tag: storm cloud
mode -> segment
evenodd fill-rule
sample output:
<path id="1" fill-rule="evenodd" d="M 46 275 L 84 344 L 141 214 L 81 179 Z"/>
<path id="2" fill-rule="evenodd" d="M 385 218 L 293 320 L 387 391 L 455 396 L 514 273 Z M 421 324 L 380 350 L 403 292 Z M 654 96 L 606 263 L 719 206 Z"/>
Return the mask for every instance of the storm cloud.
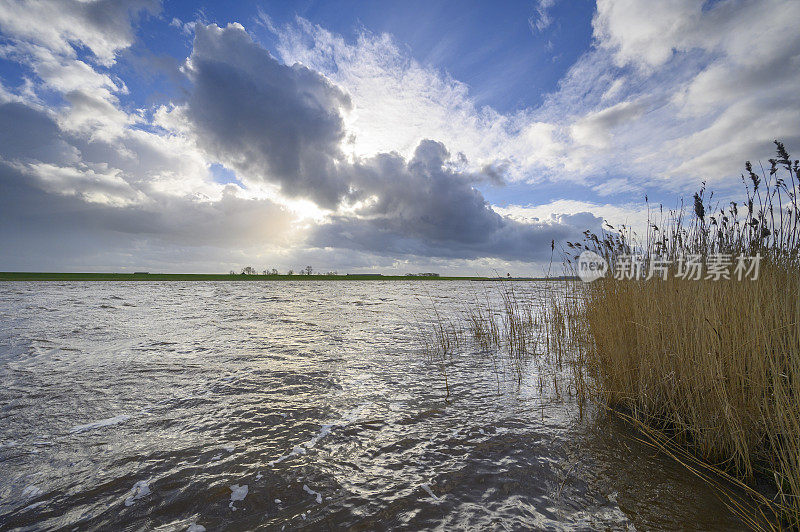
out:
<path id="1" fill-rule="evenodd" d="M 449 154 L 442 143 L 426 139 L 422 141 L 409 161 L 396 154 L 382 154 L 360 161 L 350 168 L 355 182 L 366 199 L 353 214 L 335 216 L 329 223 L 319 226 L 312 236 L 314 245 L 351 248 L 395 255 L 411 254 L 421 256 L 456 258 L 498 257 L 509 260 L 544 261 L 549 255 L 551 242 L 578 236 L 583 229 L 598 230 L 602 220 L 588 213 L 555 217 L 550 220 L 522 223 L 496 213 L 473 184 L 482 177 L 457 171 L 448 166 Z"/>
<path id="2" fill-rule="evenodd" d="M 271 57 L 268 51 L 253 41 L 239 24 L 231 24 L 224 28 L 213 25 L 196 27 L 193 53 L 186 64 L 193 87 L 186 113 L 196 129 L 198 144 L 211 155 L 250 179 L 260 179 L 280 184 L 282 193 L 294 197 L 307 197 L 326 207 L 333 208 L 348 191 L 346 179 L 338 170 L 344 156 L 339 146 L 345 136 L 344 124 L 340 111 L 351 107 L 349 96 L 322 76 L 300 65 L 286 66 Z"/>
<path id="3" fill-rule="evenodd" d="M 422 140 L 409 160 L 394 152 L 347 161 L 341 147 L 345 137 L 343 113 L 351 107 L 348 95 L 324 77 L 299 64 L 283 66 L 251 38 L 240 25 L 231 24 L 222 29 L 215 25 L 197 27 L 193 51 L 186 68 L 193 85 L 186 112 L 201 147 L 244 175 L 279 185 L 284 193 L 313 200 L 320 206 L 335 210 L 326 222 L 313 229 L 308 244 L 319 247 L 341 247 L 384 254 L 458 258 L 497 257 L 512 260 L 544 260 L 549 254 L 551 241 L 578 236 L 581 230 L 599 228 L 601 220 L 590 215 L 579 218 L 590 226 L 572 226 L 571 219 L 559 217 L 533 224 L 519 222 L 495 212 L 475 185 L 487 181 L 487 175 L 457 171 L 444 144 L 428 139 Z"/>

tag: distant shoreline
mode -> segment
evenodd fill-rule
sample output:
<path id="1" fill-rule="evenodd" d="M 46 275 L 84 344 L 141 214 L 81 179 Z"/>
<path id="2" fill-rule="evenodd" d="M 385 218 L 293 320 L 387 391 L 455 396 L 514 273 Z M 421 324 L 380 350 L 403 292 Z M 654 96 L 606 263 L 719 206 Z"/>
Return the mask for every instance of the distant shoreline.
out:
<path id="1" fill-rule="evenodd" d="M 501 281 L 505 280 L 526 281 L 557 281 L 571 279 L 564 277 L 545 278 L 541 277 L 491 277 L 469 276 L 425 276 L 383 275 L 379 276 L 366 274 L 334 275 L 271 275 L 211 274 L 176 274 L 146 273 L 63 273 L 41 272 L 0 272 L 0 281 L 316 281 L 468 281 Z"/>

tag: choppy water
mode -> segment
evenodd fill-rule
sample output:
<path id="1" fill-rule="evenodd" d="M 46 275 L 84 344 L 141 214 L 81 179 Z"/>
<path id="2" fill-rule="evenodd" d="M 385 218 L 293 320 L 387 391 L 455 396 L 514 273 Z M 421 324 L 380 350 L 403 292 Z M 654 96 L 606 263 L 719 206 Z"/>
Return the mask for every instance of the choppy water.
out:
<path id="1" fill-rule="evenodd" d="M 626 428 L 615 421 L 578 418 L 574 403 L 542 396 L 534 375 L 498 396 L 494 374 L 480 360 L 465 356 L 453 381 L 454 401 L 444 404 L 441 378 L 421 356 L 416 338 L 420 303 L 433 300 L 442 313 L 460 309 L 476 288 L 467 282 L 332 282 L 0 283 L 0 529 L 186 530 L 269 529 L 503 528 L 508 529 L 742 528 L 711 490 L 674 463 L 632 439 Z M 518 290 L 534 293 L 536 283 L 518 285 Z"/>

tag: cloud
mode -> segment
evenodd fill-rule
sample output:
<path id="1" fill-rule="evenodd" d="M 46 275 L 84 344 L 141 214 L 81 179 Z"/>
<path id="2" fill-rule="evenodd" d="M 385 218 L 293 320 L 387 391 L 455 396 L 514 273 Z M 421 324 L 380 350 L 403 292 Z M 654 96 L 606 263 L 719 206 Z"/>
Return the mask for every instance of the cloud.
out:
<path id="1" fill-rule="evenodd" d="M 219 199 L 199 201 L 195 197 L 152 193 L 146 195 L 122 179 L 117 170 L 104 174 L 75 166 L 58 166 L 41 163 L 27 166 L 2 162 L 0 166 L 0 245 L 5 250 L 0 268 L 7 270 L 49 268 L 53 270 L 105 270 L 119 268 L 160 267 L 170 271 L 220 271 L 220 264 L 232 267 L 254 257 L 291 245 L 298 237 L 299 228 L 294 225 L 295 216 L 285 208 L 268 200 L 242 198 L 233 187 L 225 189 Z"/>
<path id="2" fill-rule="evenodd" d="M 661 2 L 650 2 L 638 0 L 597 0 L 597 14 L 593 20 L 594 34 L 602 47 L 614 50 L 616 62 L 620 67 L 631 61 L 644 66 L 656 67 L 663 64 L 672 57 L 673 51 L 686 51 L 698 44 L 696 21 L 702 18 L 703 1 L 693 0 L 673 0 Z"/>
<path id="3" fill-rule="evenodd" d="M 38 110 L 18 102 L 12 102 L 0 104 L 0 157 L 6 161 L 25 162 L 41 161 L 49 163 L 77 162 L 81 153 L 74 147 L 62 139 L 59 128 L 52 116 L 42 110 Z"/>
<path id="4" fill-rule="evenodd" d="M 132 44 L 134 37 L 130 19 L 144 13 L 157 14 L 161 8 L 159 0 L 95 0 L 91 1 L 69 0 L 6 0 L 0 4 L 0 29 L 5 36 L 47 49 L 55 54 L 71 57 L 76 57 L 75 47 L 84 47 L 90 50 L 98 64 L 108 67 L 114 63 L 116 53 Z"/>
<path id="5" fill-rule="evenodd" d="M 325 207 L 333 207 L 349 192 L 346 181 L 337 166 L 345 159 L 340 147 L 345 135 L 341 112 L 350 108 L 350 99 L 343 91 L 319 74 L 301 65 L 288 66 L 280 63 L 263 48 L 254 42 L 239 24 L 231 24 L 224 28 L 198 25 L 195 29 L 194 49 L 187 63 L 187 71 L 193 83 L 191 96 L 186 107 L 186 115 L 194 127 L 198 144 L 212 156 L 249 179 L 258 179 L 279 184 L 283 193 L 292 197 L 309 197 Z"/>
<path id="6" fill-rule="evenodd" d="M 35 82 L 26 79 L 25 102 L 52 101 L 52 93 L 60 94 L 67 105 L 58 109 L 60 126 L 98 138 L 111 138 L 121 135 L 126 127 L 136 121 L 119 108 L 119 96 L 128 93 L 128 87 L 108 70 L 116 63 L 118 52 L 130 46 L 135 36 L 133 25 L 141 16 L 159 13 L 161 6 L 159 0 L 98 0 L 88 1 L 66 0 L 46 0 L 36 1 L 10 0 L 0 4 L 0 30 L 5 43 L 0 49 L 0 57 L 27 65 L 37 78 Z"/>
<path id="7" fill-rule="evenodd" d="M 179 270 L 190 261 L 207 264 L 224 262 L 225 256 L 241 256 L 244 249 L 252 256 L 273 249 L 285 248 L 302 238 L 295 215 L 284 207 L 264 198 L 248 198 L 238 187 L 210 184 L 202 178 L 209 174 L 205 165 L 180 138 L 158 136 L 142 131 L 128 131 L 113 143 L 87 139 L 59 128 L 56 114 L 16 102 L 0 103 L 0 245 L 5 251 L 0 269 L 39 269 L 48 264 L 54 269 L 106 268 L 157 263 L 171 270 Z M 157 261 L 150 254 L 159 249 Z M 91 262 L 95 252 L 100 262 Z"/>
<path id="8" fill-rule="evenodd" d="M 535 7 L 536 13 L 528 19 L 529 26 L 534 33 L 541 32 L 548 28 L 552 23 L 552 19 L 548 11 L 551 8 L 555 5 L 555 0 L 538 0 Z"/>
<path id="9" fill-rule="evenodd" d="M 565 199 L 559 199 L 544 204 L 536 205 L 510 205 L 504 208 L 495 209 L 504 215 L 521 222 L 528 223 L 551 220 L 560 216 L 575 217 L 584 216 L 590 216 L 617 227 L 625 226 L 631 228 L 639 235 L 645 235 L 648 224 L 648 210 L 646 205 L 631 203 L 614 204 Z M 597 233 L 597 226 L 589 223 L 586 228 Z M 658 217 L 653 210 L 653 219 Z M 560 215 L 556 215 L 552 213 L 563 213 Z"/>
<path id="10" fill-rule="evenodd" d="M 800 102 L 796 89 L 800 84 L 800 36 L 794 29 L 794 22 L 800 15 L 800 3 L 788 1 L 732 1 L 708 3 L 697 0 L 649 3 L 626 0 L 600 0 L 593 24 L 600 48 L 610 51 L 617 66 L 631 65 L 639 70 L 638 77 L 643 80 L 666 73 L 676 73 L 676 79 L 666 85 L 669 91 L 660 104 L 673 114 L 667 123 L 684 124 L 681 133 L 668 138 L 659 138 L 661 143 L 652 147 L 662 153 L 667 163 L 660 175 L 708 179 L 713 182 L 725 176 L 735 175 L 744 158 L 766 158 L 771 155 L 773 138 L 781 138 L 791 146 L 800 144 L 800 132 L 797 128 Z"/>
<path id="11" fill-rule="evenodd" d="M 307 255 L 313 249 L 351 250 L 378 263 L 415 255 L 422 258 L 540 260 L 550 241 L 577 234 L 577 223 L 598 221 L 590 217 L 554 219 L 542 224 L 525 224 L 497 214 L 473 185 L 502 179 L 497 167 L 470 170 L 463 155 L 453 158 L 442 143 L 423 139 L 408 158 L 396 152 L 380 152 L 369 157 L 347 157 L 341 148 L 347 141 L 343 117 L 352 107 L 349 95 L 325 77 L 302 65 L 284 66 L 252 40 L 239 24 L 224 27 L 196 25 L 193 49 L 184 69 L 191 83 L 186 103 L 161 108 L 153 114 L 154 132 L 131 127 L 144 118 L 121 111 L 113 93 L 123 89 L 102 83 L 109 91 L 97 100 L 67 84 L 58 85 L 70 107 L 66 113 L 11 101 L 0 106 L 0 123 L 24 123 L 8 141 L 0 168 L 7 231 L 0 235 L 7 248 L 32 261 L 43 257 L 32 251 L 31 242 L 58 247 L 61 258 L 71 261 L 93 249 L 107 264 L 130 259 L 130 248 L 145 256 L 157 249 L 205 249 L 247 250 L 257 255 L 259 248 L 274 254 Z M 323 224 L 309 228 L 297 223 L 297 215 L 285 206 L 286 198 L 308 199 L 333 211 Z M 213 183 L 208 167 L 213 160 L 233 169 L 248 188 Z M 278 202 L 261 195 L 259 185 L 279 185 Z M 92 127 L 94 117 L 114 117 L 119 118 L 112 133 L 110 120 Z M 58 237 L 77 243 L 74 253 L 60 246 Z M 11 229 L 23 226 L 28 239 L 20 240 Z M 548 133 L 531 128 L 531 138 Z M 160 253 L 158 264 L 170 263 Z M 194 250 L 191 260 L 202 260 Z"/>
<path id="12" fill-rule="evenodd" d="M 481 193 L 472 186 L 475 176 L 454 171 L 447 166 L 449 154 L 443 144 L 430 140 L 422 140 L 409 161 L 396 154 L 381 154 L 358 162 L 353 168 L 355 180 L 366 199 L 363 206 L 356 208 L 351 214 L 334 216 L 330 222 L 319 227 L 312 235 L 311 241 L 314 245 L 350 248 L 397 256 L 410 255 L 433 257 L 470 258 L 493 257 L 510 260 L 542 261 L 547 259 L 551 241 L 580 236 L 581 231 L 588 228 L 599 228 L 600 219 L 588 214 L 580 216 L 561 216 L 542 222 L 523 223 L 500 215 L 488 204 Z"/>
<path id="13" fill-rule="evenodd" d="M 477 171 L 487 166 L 504 167 L 506 179 L 513 181 L 527 180 L 536 181 L 544 168 L 558 166 L 564 154 L 559 132 L 553 123 L 531 118 L 528 110 L 505 116 L 489 106 L 479 106 L 471 95 L 468 85 L 435 68 L 421 64 L 388 34 L 374 34 L 363 30 L 353 44 L 319 26 L 300 18 L 295 24 L 277 28 L 272 23 L 268 26 L 277 33 L 279 57 L 287 64 L 300 63 L 323 74 L 351 95 L 353 110 L 344 116 L 347 135 L 353 139 L 345 148 L 352 157 L 368 157 L 380 153 L 394 151 L 409 158 L 421 140 L 427 138 L 441 141 L 454 153 L 464 153 L 471 171 Z"/>
<path id="14" fill-rule="evenodd" d="M 620 126 L 628 124 L 641 116 L 645 111 L 645 106 L 640 102 L 624 101 L 612 106 L 596 111 L 588 113 L 582 117 L 571 126 L 572 137 L 580 144 L 595 147 L 611 147 L 611 130 Z"/>
<path id="15" fill-rule="evenodd" d="M 314 230 L 309 242 L 311 246 L 352 248 L 383 254 L 408 254 L 424 256 L 530 258 L 549 247 L 549 241 L 577 233 L 575 228 L 565 223 L 548 223 L 529 227 L 494 213 L 474 184 L 491 178 L 494 172 L 471 172 L 458 169 L 444 144 L 423 138 L 409 159 L 396 152 L 380 152 L 370 157 L 345 158 L 340 147 L 345 137 L 342 115 L 350 109 L 350 100 L 345 92 L 321 75 L 299 64 L 290 67 L 279 63 L 249 37 L 242 27 L 233 23 L 225 28 L 197 25 L 194 49 L 186 67 L 193 84 L 186 113 L 199 143 L 207 152 L 248 178 L 277 183 L 285 195 L 308 198 L 329 209 L 343 208 L 332 214 L 328 222 Z"/>
<path id="16" fill-rule="evenodd" d="M 706 180 L 720 187 L 733 182 L 744 159 L 765 159 L 772 155 L 771 139 L 781 137 L 791 146 L 800 144 L 796 117 L 800 104 L 795 88 L 800 84 L 800 35 L 790 27 L 800 14 L 800 3 L 783 0 L 706 2 L 680 0 L 656 3 L 630 0 L 600 0 L 593 22 L 594 44 L 574 64 L 541 106 L 507 114 L 476 105 L 467 86 L 438 69 L 420 64 L 390 36 L 362 31 L 352 43 L 303 19 L 282 28 L 268 26 L 279 38 L 278 53 L 287 62 L 299 61 L 327 76 L 352 95 L 353 112 L 345 117 L 346 130 L 354 136 L 353 152 L 361 157 L 394 150 L 409 158 L 422 137 L 443 141 L 453 153 L 464 153 L 471 169 L 503 167 L 507 182 L 576 182 L 599 191 L 608 175 L 628 180 L 627 189 L 646 188 L 665 197 Z"/>

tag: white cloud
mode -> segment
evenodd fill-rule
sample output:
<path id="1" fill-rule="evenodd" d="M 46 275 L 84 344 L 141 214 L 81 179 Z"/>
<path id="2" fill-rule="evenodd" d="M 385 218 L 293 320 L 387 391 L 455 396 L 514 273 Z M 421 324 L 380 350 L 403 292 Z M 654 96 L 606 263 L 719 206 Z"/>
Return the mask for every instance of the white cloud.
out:
<path id="1" fill-rule="evenodd" d="M 555 0 L 537 0 L 535 7 L 535 14 L 528 19 L 529 26 L 534 33 L 541 32 L 548 28 L 553 23 L 552 18 L 549 13 L 549 9 L 555 5 Z"/>
<path id="2" fill-rule="evenodd" d="M 593 24 L 596 47 L 580 58 L 541 107 L 507 115 L 476 105 L 467 86 L 434 69 L 419 64 L 389 36 L 363 33 L 352 43 L 300 18 L 295 25 L 281 28 L 268 24 L 280 37 L 279 53 L 287 63 L 298 61 L 325 74 L 352 94 L 354 110 L 346 119 L 346 126 L 353 135 L 352 153 L 361 157 L 395 149 L 407 157 L 421 137 L 441 140 L 454 152 L 464 152 L 473 169 L 489 166 L 504 167 L 510 179 L 536 182 L 546 179 L 585 182 L 599 191 L 637 189 L 644 185 L 673 194 L 704 179 L 716 184 L 736 174 L 745 158 L 769 158 L 772 138 L 784 138 L 791 147 L 800 141 L 796 117 L 800 108 L 796 88 L 800 83 L 800 35 L 791 28 L 800 13 L 800 3 L 785 1 L 725 1 L 706 6 L 701 0 L 653 2 L 626 0 L 600 0 Z M 604 176 L 622 171 L 629 176 L 603 187 Z"/>
<path id="3" fill-rule="evenodd" d="M 131 0 L 121 1 L 99 0 L 89 2 L 44 0 L 36 2 L 17 0 L 0 3 L 0 31 L 8 41 L 0 50 L 0 56 L 28 65 L 37 77 L 36 82 L 29 82 L 24 94 L 28 103 L 40 100 L 39 95 L 51 91 L 62 94 L 68 104 L 59 110 L 61 126 L 68 130 L 98 138 L 110 139 L 122 135 L 125 128 L 137 120 L 130 116 L 119 108 L 118 96 L 127 94 L 128 89 L 124 83 L 110 74 L 107 68 L 115 63 L 117 53 L 132 44 L 134 37 L 132 23 L 143 13 L 155 13 L 161 8 L 158 0 Z M 89 50 L 86 59 L 79 58 L 77 49 Z"/>
<path id="4" fill-rule="evenodd" d="M 297 62 L 322 73 L 349 92 L 352 97 L 353 110 L 345 116 L 345 123 L 353 141 L 348 147 L 354 156 L 370 156 L 382 152 L 395 151 L 408 158 L 421 139 L 428 138 L 443 141 L 453 153 L 464 152 L 474 170 L 500 161 L 507 162 L 511 179 L 531 179 L 531 168 L 558 164 L 559 142 L 555 125 L 530 119 L 526 114 L 504 115 L 489 107 L 479 107 L 470 95 L 468 86 L 452 78 L 446 73 L 420 64 L 398 45 L 390 35 L 361 33 L 355 43 L 348 43 L 341 37 L 299 18 L 297 24 L 279 29 L 279 55 L 288 65 Z"/>
<path id="5" fill-rule="evenodd" d="M 642 102 L 630 101 L 625 101 L 600 110 L 588 113 L 577 120 L 570 128 L 571 135 L 579 144 L 602 148 L 612 147 L 612 130 L 618 127 L 627 125 L 641 116 L 645 111 L 645 107 Z"/>
<path id="6" fill-rule="evenodd" d="M 664 0 L 655 2 L 638 0 L 597 0 L 597 13 L 593 21 L 594 32 L 600 46 L 613 50 L 617 64 L 622 66 L 629 62 L 634 62 L 643 66 L 654 67 L 661 65 L 671 58 L 674 50 L 686 51 L 697 44 L 697 22 L 702 16 L 703 0 Z"/>
<path id="7" fill-rule="evenodd" d="M 563 216 L 590 213 L 601 218 L 606 222 L 618 228 L 622 226 L 630 227 L 640 235 L 645 234 L 648 220 L 647 205 L 634 203 L 618 204 L 602 203 L 565 199 L 560 199 L 539 205 L 510 205 L 503 208 L 495 206 L 495 210 L 522 222 L 528 223 L 545 220 L 556 220 Z"/>
<path id="8" fill-rule="evenodd" d="M 120 207 L 139 203 L 145 199 L 144 194 L 133 189 L 121 176 L 119 170 L 106 168 L 101 165 L 92 165 L 96 168 L 86 165 L 63 167 L 45 163 L 34 163 L 17 167 L 24 173 L 36 180 L 41 188 L 47 192 L 51 193 L 78 197 L 89 203 L 98 203 Z"/>
<path id="9" fill-rule="evenodd" d="M 90 50 L 98 64 L 108 67 L 115 62 L 116 53 L 132 44 L 135 35 L 131 26 L 131 17 L 143 12 L 154 14 L 160 10 L 160 2 L 156 0 L 99 0 L 91 1 L 69 0 L 4 0 L 0 5 L 0 29 L 7 37 L 46 48 L 56 54 L 68 57 L 76 57 L 75 45 L 83 46 Z"/>

